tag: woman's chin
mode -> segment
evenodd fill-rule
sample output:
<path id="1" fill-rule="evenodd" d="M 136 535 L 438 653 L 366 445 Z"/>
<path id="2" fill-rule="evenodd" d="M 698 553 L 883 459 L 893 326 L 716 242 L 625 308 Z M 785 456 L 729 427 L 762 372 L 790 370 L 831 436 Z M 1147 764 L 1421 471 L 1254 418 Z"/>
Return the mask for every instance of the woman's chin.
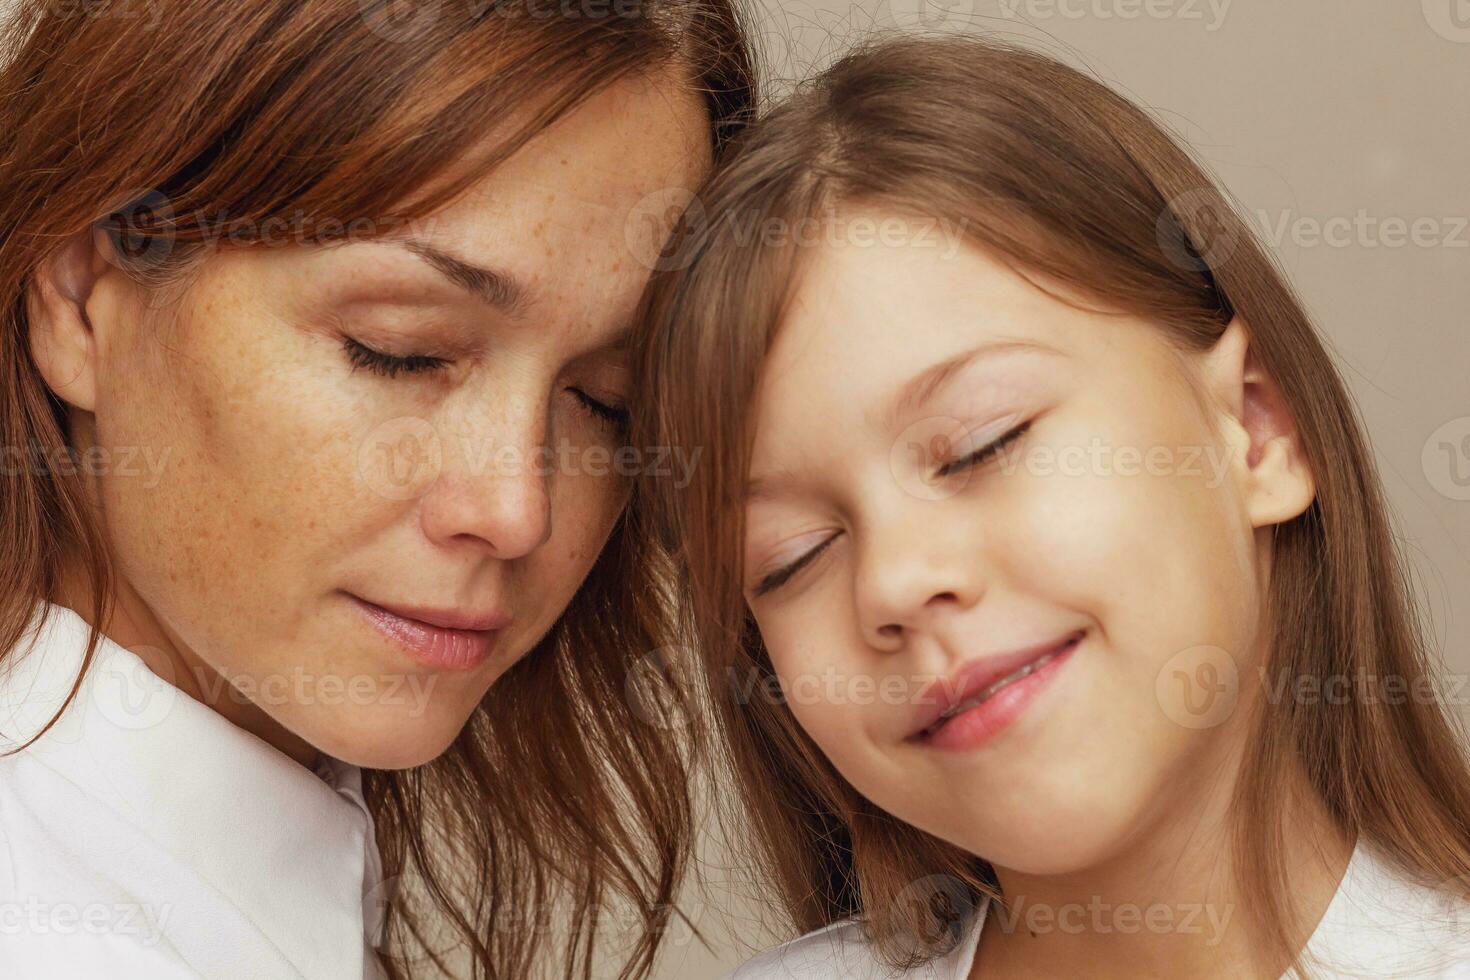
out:
<path id="1" fill-rule="evenodd" d="M 409 769 L 427 764 L 447 751 L 468 720 L 461 717 L 447 717 L 448 711 L 437 717 L 412 717 L 402 712 L 375 710 L 366 715 L 358 708 L 350 717 L 327 719 L 312 719 L 313 723 L 298 731 L 318 750 L 344 762 L 364 768 L 387 770 Z"/>

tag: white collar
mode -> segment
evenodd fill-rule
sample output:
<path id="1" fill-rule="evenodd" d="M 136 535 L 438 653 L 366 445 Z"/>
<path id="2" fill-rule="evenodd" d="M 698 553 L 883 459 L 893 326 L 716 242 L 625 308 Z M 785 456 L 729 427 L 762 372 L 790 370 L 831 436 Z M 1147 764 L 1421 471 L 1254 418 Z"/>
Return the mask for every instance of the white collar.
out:
<path id="1" fill-rule="evenodd" d="M 1360 836 L 1339 886 L 1307 944 L 1307 952 L 1333 976 L 1383 976 L 1431 978 L 1470 977 L 1470 904 L 1438 887 L 1441 883 L 1416 880 L 1398 869 L 1378 846 Z"/>
<path id="2" fill-rule="evenodd" d="M 1463 980 L 1470 977 L 1470 904 L 1432 887 L 1435 883 L 1415 881 L 1395 868 L 1378 847 L 1361 838 L 1357 841 L 1340 883 L 1306 945 L 1307 962 L 1325 968 L 1331 977 L 1416 977 L 1420 980 Z M 938 975 L 948 980 L 965 980 L 973 966 L 990 899 L 982 896 L 961 942 L 936 964 Z M 1289 973 L 1280 980 L 1292 980 Z"/>
<path id="3" fill-rule="evenodd" d="M 364 941 L 381 942 L 381 867 L 358 768 L 325 756 L 314 773 L 152 673 L 137 655 L 103 635 L 78 697 L 51 730 L 22 753 L 80 788 L 109 814 L 107 824 L 146 838 L 219 899 L 232 916 L 241 912 L 263 943 L 304 977 L 354 980 L 373 975 Z M 90 627 L 77 612 L 51 602 L 43 631 L 5 656 L 0 679 L 0 745 L 8 749 L 32 736 L 54 715 L 77 677 Z M 167 939 L 190 963 L 220 962 L 220 938 L 188 928 L 186 915 L 178 917 Z"/>

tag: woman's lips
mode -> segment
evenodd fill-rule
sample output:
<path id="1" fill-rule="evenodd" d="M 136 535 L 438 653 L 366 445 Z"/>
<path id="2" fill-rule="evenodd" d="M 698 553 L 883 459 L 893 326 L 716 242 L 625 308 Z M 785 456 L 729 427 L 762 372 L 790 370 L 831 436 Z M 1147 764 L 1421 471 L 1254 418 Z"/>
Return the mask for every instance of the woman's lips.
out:
<path id="1" fill-rule="evenodd" d="M 436 669 L 461 670 L 473 668 L 487 659 L 494 650 L 505 625 L 509 624 L 509 616 L 497 615 L 470 617 L 450 612 L 425 612 L 440 621 L 498 624 L 492 628 L 465 629 L 434 624 L 374 603 L 354 595 L 353 600 L 371 624 L 383 635 L 421 663 Z"/>
<path id="2" fill-rule="evenodd" d="M 1070 634 L 1059 642 L 1008 655 L 986 658 L 962 670 L 936 689 L 932 684 L 929 693 L 939 701 L 921 711 L 918 725 L 906 740 L 917 744 L 948 749 L 970 749 L 987 742 L 1011 724 L 1068 659 L 1085 635 L 1083 630 Z"/>

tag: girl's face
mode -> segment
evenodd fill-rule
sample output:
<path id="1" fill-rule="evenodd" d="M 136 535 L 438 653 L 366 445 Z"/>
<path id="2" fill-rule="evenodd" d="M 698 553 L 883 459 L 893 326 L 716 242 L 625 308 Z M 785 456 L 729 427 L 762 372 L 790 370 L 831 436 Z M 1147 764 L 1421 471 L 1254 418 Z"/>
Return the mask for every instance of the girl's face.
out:
<path id="1" fill-rule="evenodd" d="M 627 398 L 622 341 L 649 269 L 629 249 L 629 220 L 644 197 L 672 186 L 694 187 L 709 165 L 708 128 L 701 100 L 673 78 L 624 81 L 591 99 L 438 214 L 402 225 L 385 238 L 321 248 L 260 246 L 216 251 L 176 309 L 154 317 L 146 295 L 116 270 L 103 269 L 85 307 L 95 330 L 91 392 L 53 380 L 64 396 L 89 400 L 94 441 L 116 459 L 133 446 L 133 467 L 100 476 L 101 508 L 126 581 L 183 661 L 216 672 L 206 685 L 235 684 L 251 710 L 315 747 L 355 763 L 391 769 L 426 762 L 447 747 L 493 682 L 549 631 L 590 569 L 623 506 L 630 461 L 617 459 Z M 443 634 L 410 620 L 459 616 L 479 634 Z M 412 361 L 388 367 L 369 351 Z"/>
<path id="2" fill-rule="evenodd" d="M 851 784 L 883 810 L 1003 867 L 1031 873 L 1059 873 L 1094 865 L 1169 817 L 1171 805 L 1214 784 L 1238 747 L 1248 685 L 1260 660 L 1269 525 L 1299 513 L 1311 500 L 1311 479 L 1291 452 L 1279 399 L 1255 369 L 1239 323 L 1204 355 L 1176 354 L 1154 325 L 1122 315 L 1087 312 L 1053 298 L 1004 265 L 969 247 L 949 256 L 919 239 L 902 244 L 818 246 L 767 360 L 758 391 L 744 558 L 745 591 L 795 718 Z M 932 722 L 951 703 L 962 705 L 936 728 Z M 998 452 L 971 456 L 1014 433 Z M 962 706 L 989 687 L 990 694 L 971 710 Z"/>

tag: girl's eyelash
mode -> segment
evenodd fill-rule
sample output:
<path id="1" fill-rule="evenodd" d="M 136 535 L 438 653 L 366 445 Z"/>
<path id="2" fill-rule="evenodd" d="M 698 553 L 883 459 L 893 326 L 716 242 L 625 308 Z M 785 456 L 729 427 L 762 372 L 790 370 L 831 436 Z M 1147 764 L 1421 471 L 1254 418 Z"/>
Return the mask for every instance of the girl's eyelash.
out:
<path id="1" fill-rule="evenodd" d="M 977 450 L 958 459 L 947 462 L 939 467 L 936 476 L 942 478 L 984 462 L 1014 441 L 1024 435 L 1032 423 L 1028 419 L 1002 436 Z"/>
<path id="2" fill-rule="evenodd" d="M 434 371 L 451 362 L 447 359 L 423 355 L 392 356 L 373 349 L 350 337 L 345 337 L 343 345 L 353 369 L 365 368 L 385 377 L 395 377 L 400 373 L 416 374 Z"/>
<path id="3" fill-rule="evenodd" d="M 754 589 L 754 595 L 758 598 L 767 594 L 783 585 L 818 557 L 838 536 L 834 534 L 790 563 L 773 571 L 761 579 Z"/>
<path id="4" fill-rule="evenodd" d="M 630 414 L 626 408 L 607 404 L 592 397 L 579 388 L 568 389 L 593 416 L 620 434 L 626 433 L 630 423 Z"/>
<path id="5" fill-rule="evenodd" d="M 984 462 L 1026 433 L 1033 422 L 1028 420 L 981 448 L 958 459 L 942 465 L 937 475 L 943 477 Z M 781 587 L 820 555 L 838 536 L 833 535 L 785 566 L 775 570 L 761 579 L 754 589 L 754 596 L 759 598 Z"/>

